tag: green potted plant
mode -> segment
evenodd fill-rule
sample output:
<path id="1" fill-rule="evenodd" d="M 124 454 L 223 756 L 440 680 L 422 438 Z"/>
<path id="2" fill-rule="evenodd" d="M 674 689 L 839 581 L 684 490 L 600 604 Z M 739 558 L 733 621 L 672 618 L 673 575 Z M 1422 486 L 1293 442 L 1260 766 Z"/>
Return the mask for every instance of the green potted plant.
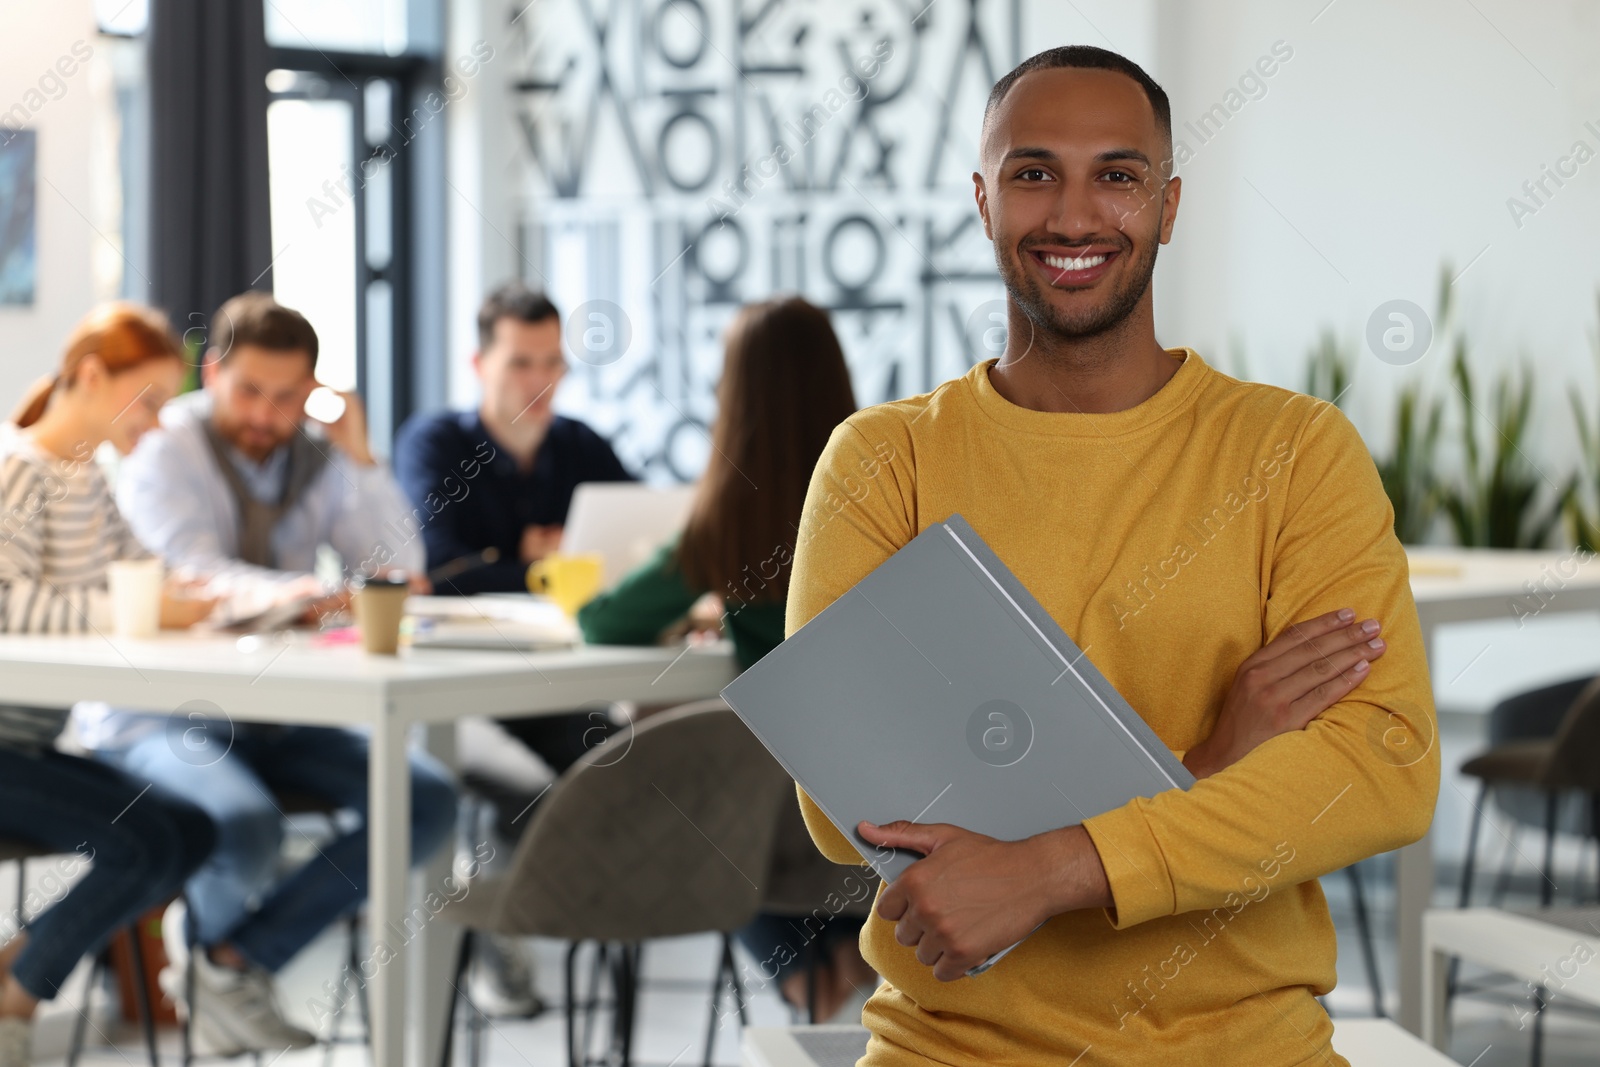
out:
<path id="1" fill-rule="evenodd" d="M 1600 414 L 1591 423 L 1580 392 L 1574 387 L 1569 387 L 1569 398 L 1579 438 L 1581 473 L 1575 476 L 1564 501 L 1564 508 L 1575 544 L 1580 548 L 1590 552 L 1600 551 Z M 1598 366 L 1600 366 L 1600 331 L 1590 337 Z M 1597 294 L 1597 310 L 1600 310 L 1600 294 Z"/>
<path id="2" fill-rule="evenodd" d="M 1444 487 L 1441 501 L 1458 543 L 1466 547 L 1543 548 L 1560 519 L 1574 480 L 1565 487 L 1554 487 L 1554 502 L 1540 507 L 1542 475 L 1526 454 L 1524 446 L 1533 400 L 1532 370 L 1524 363 L 1515 373 L 1508 370 L 1499 377 L 1493 392 L 1492 412 L 1486 413 L 1481 409 L 1464 337 L 1456 336 L 1451 374 L 1460 402 L 1460 440 L 1463 451 L 1463 468 L 1459 481 Z M 1478 424 L 1488 421 L 1491 436 L 1487 448 L 1480 442 Z"/>

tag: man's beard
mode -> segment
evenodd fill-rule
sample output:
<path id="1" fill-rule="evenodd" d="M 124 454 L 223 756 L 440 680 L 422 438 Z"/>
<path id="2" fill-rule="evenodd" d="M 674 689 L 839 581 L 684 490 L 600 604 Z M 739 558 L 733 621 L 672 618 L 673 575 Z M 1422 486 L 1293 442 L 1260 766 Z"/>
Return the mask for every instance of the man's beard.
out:
<path id="1" fill-rule="evenodd" d="M 1100 305 L 1075 312 L 1065 312 L 1051 303 L 1044 291 L 1045 287 L 1035 275 L 1025 269 L 1020 260 L 997 254 L 998 265 L 1008 294 L 1040 332 L 1064 340 L 1077 340 L 1095 336 L 1114 328 L 1131 314 L 1149 288 L 1160 242 L 1153 237 L 1146 252 L 1132 263 L 1123 283 Z"/>

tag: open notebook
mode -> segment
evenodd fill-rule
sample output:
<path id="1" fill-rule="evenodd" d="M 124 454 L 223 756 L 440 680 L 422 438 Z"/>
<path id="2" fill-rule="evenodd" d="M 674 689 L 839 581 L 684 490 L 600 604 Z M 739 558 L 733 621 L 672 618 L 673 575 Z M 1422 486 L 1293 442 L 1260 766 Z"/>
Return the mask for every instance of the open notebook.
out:
<path id="1" fill-rule="evenodd" d="M 1171 788 L 1188 788 L 1195 779 L 962 517 L 955 515 L 926 529 L 722 691 L 728 703 L 885 880 L 892 880 L 919 856 L 874 847 L 854 832 L 861 819 L 880 824 L 900 819 L 949 823 L 1007 841 L 1072 824 Z"/>

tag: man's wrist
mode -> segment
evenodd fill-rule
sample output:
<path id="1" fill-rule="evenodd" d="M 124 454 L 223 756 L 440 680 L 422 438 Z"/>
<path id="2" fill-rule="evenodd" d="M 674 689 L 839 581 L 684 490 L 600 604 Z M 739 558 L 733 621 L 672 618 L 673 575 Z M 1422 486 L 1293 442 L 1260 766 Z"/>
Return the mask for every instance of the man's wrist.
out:
<path id="1" fill-rule="evenodd" d="M 1083 826 L 1075 825 L 1037 835 L 1027 841 L 1037 849 L 1041 868 L 1045 873 L 1041 920 L 1075 910 L 1115 906 L 1105 868 L 1091 837 Z"/>
<path id="2" fill-rule="evenodd" d="M 1206 742 L 1202 742 L 1184 754 L 1182 758 L 1182 763 L 1197 780 L 1205 778 L 1216 772 L 1217 768 L 1212 759 Z"/>

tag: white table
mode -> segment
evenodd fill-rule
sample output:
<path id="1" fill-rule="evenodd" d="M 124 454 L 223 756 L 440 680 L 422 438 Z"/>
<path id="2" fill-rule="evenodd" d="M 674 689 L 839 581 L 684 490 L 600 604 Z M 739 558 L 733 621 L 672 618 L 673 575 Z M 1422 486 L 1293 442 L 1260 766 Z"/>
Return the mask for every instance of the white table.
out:
<path id="1" fill-rule="evenodd" d="M 398 923 L 406 908 L 410 862 L 407 745 L 413 724 L 446 725 L 463 716 L 558 712 L 609 699 L 668 704 L 713 696 L 737 674 L 731 652 L 725 645 L 684 649 L 599 647 L 532 653 L 405 650 L 399 657 L 367 656 L 355 646 L 325 646 L 312 634 L 294 634 L 287 643 L 242 652 L 235 637 L 173 635 L 142 641 L 97 637 L 0 637 L 0 681 L 6 700 L 26 705 L 63 707 L 84 699 L 168 713 L 197 700 L 212 703 L 228 718 L 237 721 L 369 727 L 371 732 L 368 925 L 376 937 Z M 440 1052 L 449 970 L 444 932 L 431 923 L 401 953 L 407 964 L 379 966 L 368 987 L 373 1062 L 380 1067 L 432 1067 Z M 413 983 L 414 1040 L 406 1057 L 407 967 L 421 980 Z"/>
<path id="2" fill-rule="evenodd" d="M 1424 643 L 1432 660 L 1437 628 L 1453 623 L 1499 619 L 1514 621 L 1556 612 L 1600 612 L 1600 558 L 1574 551 L 1513 551 L 1505 550 L 1416 548 L 1408 550 L 1411 569 L 1411 584 L 1419 615 Z M 1419 1036 L 1423 1029 L 1423 914 L 1430 905 L 1435 881 L 1431 834 L 1397 853 L 1396 875 L 1397 941 L 1399 956 L 1399 1023 Z"/>
<path id="3" fill-rule="evenodd" d="M 1600 972 L 1587 962 L 1600 952 L 1600 910 L 1571 908 L 1553 909 L 1540 916 L 1487 908 L 1431 909 L 1424 916 L 1424 1040 L 1437 1049 L 1449 1051 L 1447 983 L 1451 959 L 1459 957 L 1515 977 L 1531 985 L 1547 986 L 1552 998 L 1568 998 L 1593 1006 L 1600 1006 Z M 1521 1029 L 1536 1009 L 1531 997 L 1513 1005 Z"/>
<path id="4" fill-rule="evenodd" d="M 744 1030 L 741 1051 L 741 1067 L 852 1067 L 867 1043 L 867 1032 L 863 1027 L 831 1025 L 810 1027 L 754 1027 Z M 1354 1067 L 1455 1067 L 1454 1062 L 1385 1019 L 1334 1019 L 1333 1047 Z"/>

